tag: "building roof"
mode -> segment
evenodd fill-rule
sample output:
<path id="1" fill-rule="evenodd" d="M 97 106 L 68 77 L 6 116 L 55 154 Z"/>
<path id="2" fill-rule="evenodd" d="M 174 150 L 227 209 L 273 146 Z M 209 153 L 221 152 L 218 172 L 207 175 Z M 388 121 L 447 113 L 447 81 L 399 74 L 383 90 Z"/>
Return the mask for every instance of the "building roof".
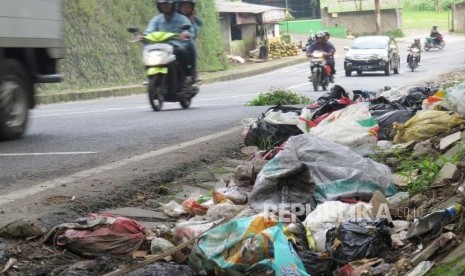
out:
<path id="1" fill-rule="evenodd" d="M 272 10 L 286 10 L 283 8 L 270 6 L 253 4 L 241 2 L 232 2 L 220 1 L 216 1 L 216 4 L 218 12 L 225 13 L 249 13 L 258 14 Z"/>

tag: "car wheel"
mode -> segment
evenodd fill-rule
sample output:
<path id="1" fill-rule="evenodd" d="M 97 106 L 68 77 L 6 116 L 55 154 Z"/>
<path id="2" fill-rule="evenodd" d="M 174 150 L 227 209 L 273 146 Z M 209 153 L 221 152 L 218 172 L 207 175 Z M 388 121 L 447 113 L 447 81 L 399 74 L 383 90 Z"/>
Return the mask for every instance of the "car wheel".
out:
<path id="1" fill-rule="evenodd" d="M 357 75 L 362 75 L 362 71 L 361 70 L 357 70 Z"/>
<path id="2" fill-rule="evenodd" d="M 349 70 L 345 70 L 345 74 L 347 77 L 351 76 L 351 71 Z"/>
<path id="3" fill-rule="evenodd" d="M 391 70 L 391 65 L 389 61 L 388 64 L 386 66 L 385 70 L 385 74 L 386 76 L 390 76 Z"/>

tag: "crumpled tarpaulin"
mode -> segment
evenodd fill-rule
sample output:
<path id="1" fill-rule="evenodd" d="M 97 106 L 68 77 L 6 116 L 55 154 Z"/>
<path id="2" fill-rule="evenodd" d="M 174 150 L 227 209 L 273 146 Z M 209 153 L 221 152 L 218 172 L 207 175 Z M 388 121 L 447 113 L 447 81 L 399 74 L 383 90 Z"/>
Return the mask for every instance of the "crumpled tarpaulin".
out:
<path id="1" fill-rule="evenodd" d="M 395 190 L 391 190 L 391 172 L 389 167 L 362 156 L 347 147 L 334 142 L 310 135 L 306 134 L 291 137 L 288 141 L 282 151 L 265 165 L 258 175 L 253 189 L 249 197 L 249 205 L 256 210 L 263 210 L 266 205 L 275 205 L 283 203 L 313 204 L 312 194 L 319 202 L 341 198 L 354 197 L 370 200 L 373 193 L 378 190 L 385 194 L 392 195 Z"/>

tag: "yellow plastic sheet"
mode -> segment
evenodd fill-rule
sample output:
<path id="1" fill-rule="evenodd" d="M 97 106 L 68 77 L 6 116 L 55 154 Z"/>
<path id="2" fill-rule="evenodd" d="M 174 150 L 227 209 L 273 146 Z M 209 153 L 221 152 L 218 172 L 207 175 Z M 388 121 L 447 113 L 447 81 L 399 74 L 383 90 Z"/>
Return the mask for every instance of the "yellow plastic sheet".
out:
<path id="1" fill-rule="evenodd" d="M 458 126 L 465 123 L 465 119 L 457 113 L 448 111 L 424 110 L 426 111 L 420 111 L 408 121 L 403 124 L 395 123 L 393 124 L 393 128 L 397 130 L 396 134 L 393 141 L 395 143 L 405 143 L 413 141 L 421 141 L 432 137 L 437 134 Z"/>

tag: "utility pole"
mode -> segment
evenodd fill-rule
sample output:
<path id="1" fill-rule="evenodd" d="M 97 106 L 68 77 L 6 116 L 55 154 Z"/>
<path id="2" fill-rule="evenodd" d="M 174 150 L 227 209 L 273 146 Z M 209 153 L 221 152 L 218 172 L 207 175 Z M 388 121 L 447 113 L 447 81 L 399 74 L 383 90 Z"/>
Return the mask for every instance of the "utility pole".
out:
<path id="1" fill-rule="evenodd" d="M 380 4 L 380 0 L 375 0 L 375 5 L 376 23 L 376 33 L 377 35 L 381 35 L 381 19 Z"/>

